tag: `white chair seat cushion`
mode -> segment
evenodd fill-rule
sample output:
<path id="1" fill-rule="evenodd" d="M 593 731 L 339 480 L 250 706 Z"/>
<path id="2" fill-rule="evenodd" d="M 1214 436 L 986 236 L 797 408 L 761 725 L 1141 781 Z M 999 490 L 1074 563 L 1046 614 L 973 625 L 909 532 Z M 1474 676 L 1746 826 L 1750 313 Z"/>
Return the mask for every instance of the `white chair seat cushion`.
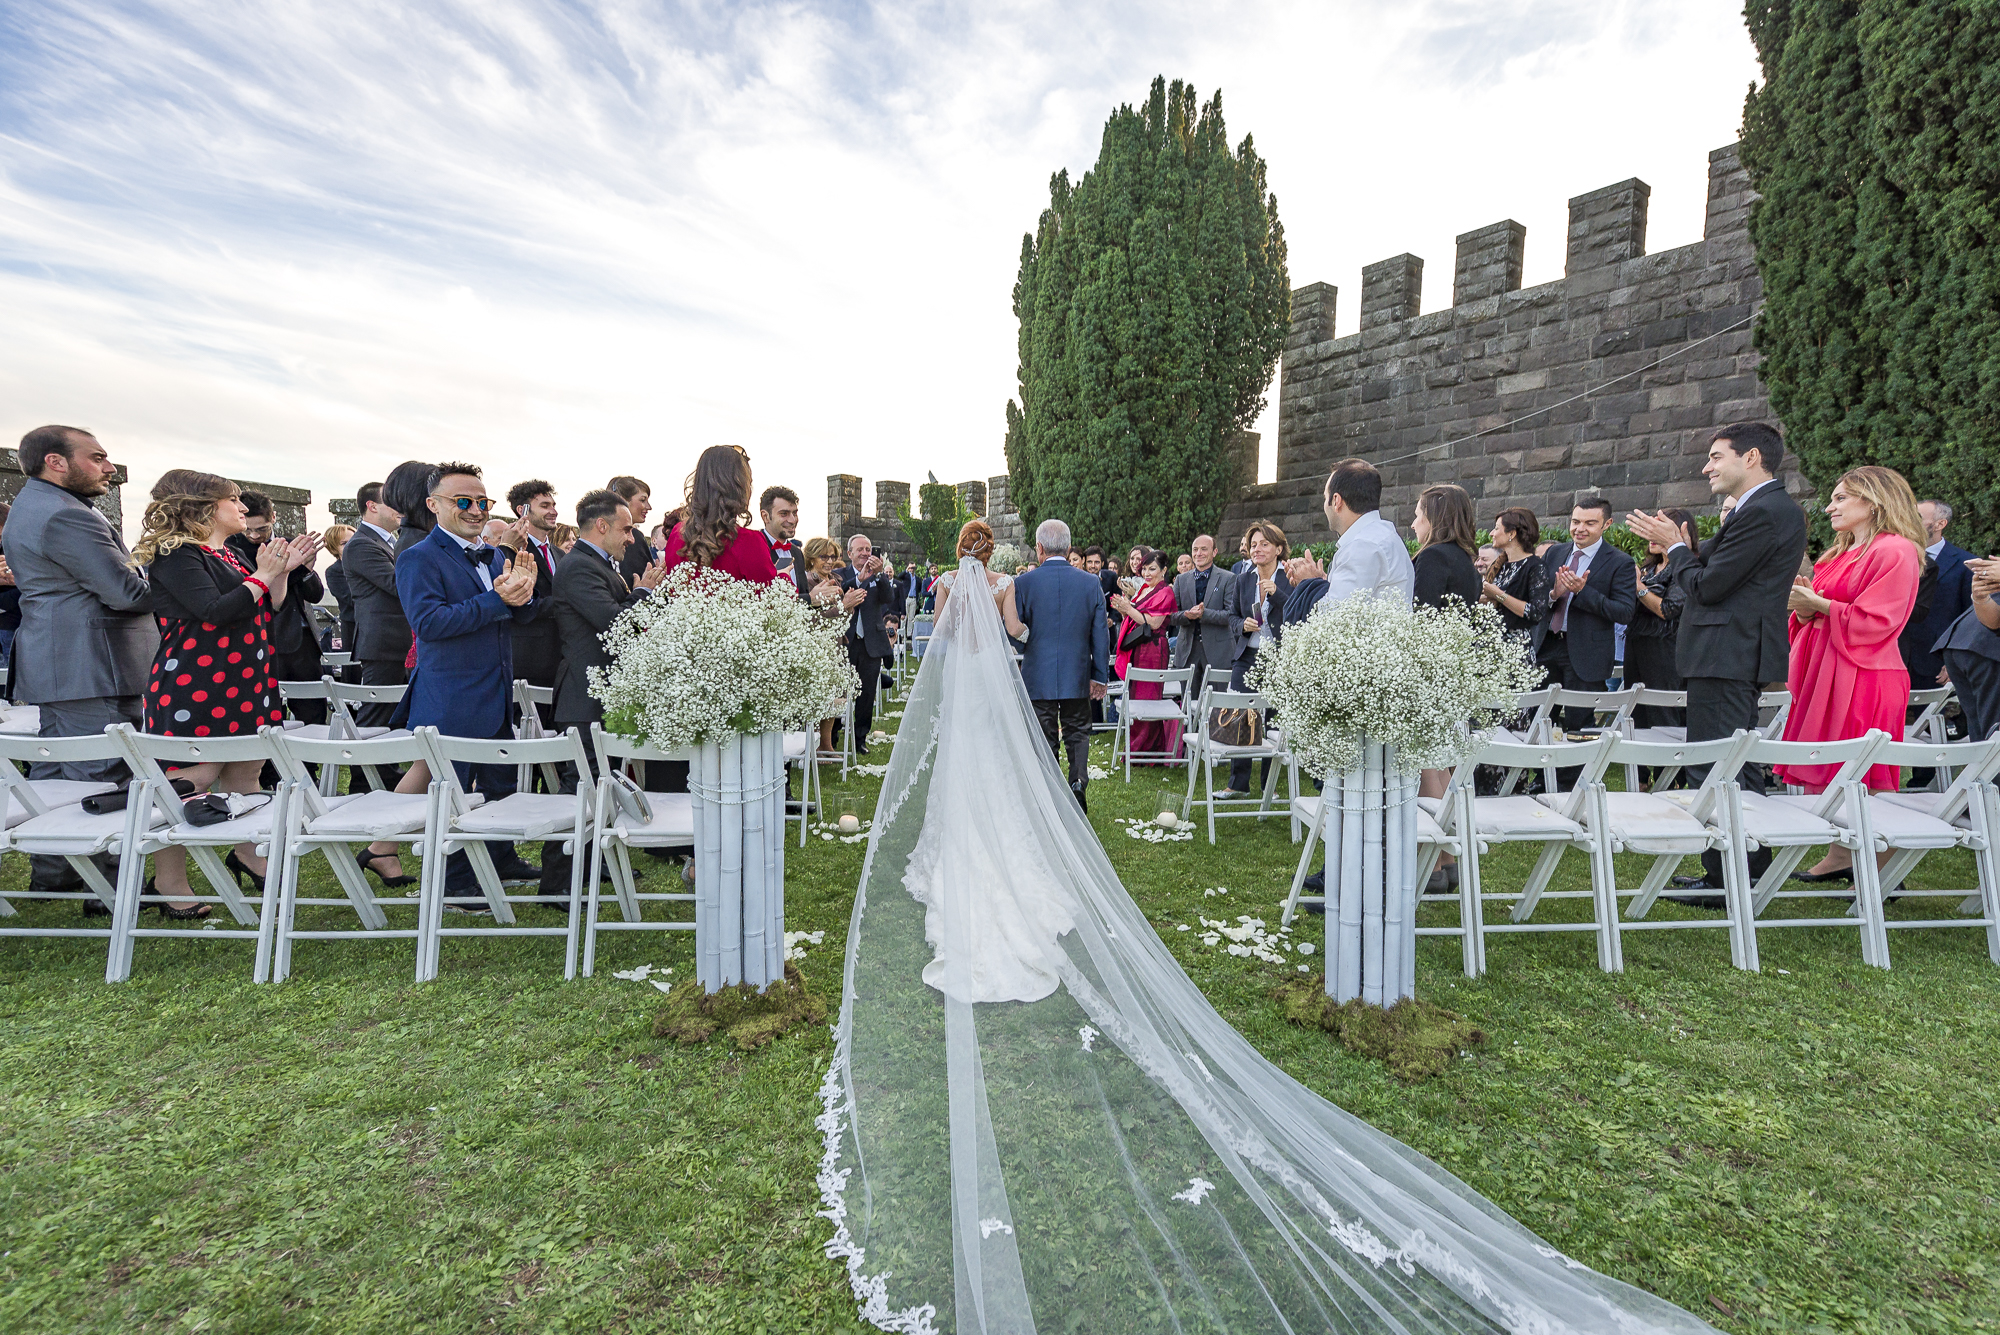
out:
<path id="1" fill-rule="evenodd" d="M 1869 821 L 1876 836 L 1887 840 L 1892 847 L 1917 848 L 1945 848 L 1957 846 L 1966 831 L 1903 803 L 1890 800 L 1888 795 L 1879 796 L 1871 795 L 1868 804 Z M 1809 804 L 1817 800 L 1811 795 L 1786 795 L 1774 797 L 1774 801 L 1796 804 Z M 1845 828 L 1847 819 L 1844 809 L 1836 809 L 1830 817 Z"/>
<path id="2" fill-rule="evenodd" d="M 1652 854 L 1699 853 L 1713 846 L 1709 827 L 1689 814 L 1685 806 L 1663 795 L 1617 792 L 1605 793 L 1606 807 L 1614 837 L 1629 851 Z M 1583 812 L 1587 825 L 1590 808 L 1586 803 Z"/>
<path id="3" fill-rule="evenodd" d="M 33 853 L 91 853 L 102 851 L 118 840 L 127 818 L 126 810 L 95 816 L 76 805 L 67 805 L 21 823 L 7 832 L 9 845 L 18 850 Z M 156 804 L 149 804 L 147 815 L 148 828 L 156 828 L 165 822 Z"/>
<path id="4" fill-rule="evenodd" d="M 1826 819 L 1813 815 L 1809 808 L 1820 799 L 1811 798 L 1801 802 L 1785 800 L 1789 795 L 1765 795 L 1745 791 L 1740 795 L 1746 833 L 1759 843 L 1770 845 L 1816 845 L 1837 842 L 1840 836 L 1838 828 Z"/>
<path id="5" fill-rule="evenodd" d="M 1934 793 L 1899 793 L 1877 794 L 1875 800 L 1927 815 L 1933 810 L 1942 794 Z M 1973 828 L 1969 803 L 1950 823 L 1957 828 L 1967 830 Z"/>
<path id="6" fill-rule="evenodd" d="M 428 804 L 427 795 L 422 793 L 404 794 L 374 790 L 322 799 L 331 810 L 306 822 L 306 832 L 317 837 L 375 841 L 418 832 L 424 828 Z M 484 802 L 484 795 L 475 793 L 467 799 L 476 804 Z"/>
<path id="7" fill-rule="evenodd" d="M 1583 839 L 1586 833 L 1581 825 L 1563 816 L 1535 798 L 1523 796 L 1474 797 L 1474 820 L 1477 833 L 1484 837 L 1507 841 L 1546 839 Z M 1418 806 L 1434 817 L 1441 808 L 1442 799 L 1419 797 Z"/>
<path id="8" fill-rule="evenodd" d="M 1164 721 L 1185 719 L 1185 710 L 1178 702 L 1159 699 L 1138 699 L 1128 701 L 1124 707 L 1132 721 Z"/>
<path id="9" fill-rule="evenodd" d="M 1686 728 L 1682 726 L 1663 725 L 1656 727 L 1635 728 L 1628 740 L 1645 743 L 1680 745 L 1687 743 Z"/>
<path id="10" fill-rule="evenodd" d="M 485 803 L 453 821 L 451 827 L 454 832 L 510 835 L 514 839 L 526 841 L 546 838 L 553 833 L 574 831 L 578 802 L 574 795 L 515 792 L 495 802 Z"/>
<path id="11" fill-rule="evenodd" d="M 8 711 L 0 721 L 0 734 L 15 736 L 40 736 L 39 706 L 22 706 Z"/>
<path id="12" fill-rule="evenodd" d="M 53 809 L 77 804 L 87 797 L 112 791 L 120 786 L 112 783 L 53 779 L 31 781 L 30 786 L 35 796 L 45 808 Z M 31 819 L 31 812 L 9 793 L 4 796 L 5 806 L 4 828 L 12 829 Z"/>
<path id="13" fill-rule="evenodd" d="M 314 741 L 339 740 L 374 740 L 386 737 L 405 738 L 414 735 L 406 730 L 391 730 L 386 727 L 357 725 L 353 732 L 357 735 L 352 738 L 344 729 L 335 733 L 329 724 L 306 724 L 288 718 L 284 725 L 284 735 L 289 738 Z"/>
<path id="14" fill-rule="evenodd" d="M 631 846 L 650 847 L 692 844 L 695 838 L 692 796 L 685 793 L 648 793 L 652 815 L 651 821 L 641 825 L 621 815 L 615 819 L 609 833 L 619 841 Z"/>

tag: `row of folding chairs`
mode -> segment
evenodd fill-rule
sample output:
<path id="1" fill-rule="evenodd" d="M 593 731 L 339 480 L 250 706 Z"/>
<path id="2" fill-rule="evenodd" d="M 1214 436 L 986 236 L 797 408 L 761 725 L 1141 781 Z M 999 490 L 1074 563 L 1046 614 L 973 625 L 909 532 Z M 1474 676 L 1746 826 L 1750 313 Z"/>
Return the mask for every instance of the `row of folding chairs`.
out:
<path id="1" fill-rule="evenodd" d="M 590 744 L 599 766 L 594 780 L 580 734 L 496 740 L 449 738 L 427 728 L 400 736 L 322 739 L 275 727 L 239 738 L 159 738 L 119 724 L 100 736 L 52 739 L 1 737 L 0 792 L 7 805 L 0 851 L 64 857 L 86 881 L 85 891 L 0 894 L 0 935 L 104 937 L 108 942 L 106 981 L 129 978 L 135 942 L 153 937 L 255 941 L 253 976 L 258 982 L 283 980 L 290 974 L 295 942 L 381 938 L 414 940 L 416 980 L 436 978 L 444 939 L 479 934 L 564 936 L 564 977 L 592 970 L 601 931 L 693 930 L 693 919 L 647 920 L 645 905 L 694 901 L 691 892 L 640 892 L 629 849 L 688 846 L 694 842 L 692 799 L 685 793 L 649 793 L 622 776 L 632 766 L 689 759 L 593 727 Z M 168 770 L 248 761 L 271 761 L 282 778 L 275 792 L 244 796 L 249 809 L 219 824 L 193 825 Z M 146 857 L 178 846 L 211 889 L 187 898 L 220 906 L 227 920 L 190 929 L 139 927 L 142 901 L 166 899 L 142 888 Z M 555 842 L 571 857 L 567 894 L 509 893 L 491 856 L 490 844 Z M 491 802 L 460 784 L 456 765 L 575 767 L 574 793 L 520 791 Z M 95 815 L 82 800 L 116 791 L 118 784 L 28 779 L 26 765 L 122 760 L 132 773 L 124 809 Z M 356 848 L 381 840 L 409 846 L 421 862 L 415 896 L 378 896 L 356 857 Z M 310 772 L 402 767 L 422 761 L 432 777 L 425 792 L 401 794 L 382 788 L 328 795 Z M 23 927 L 12 899 L 97 897 L 111 913 L 103 927 Z M 447 856 L 465 853 L 492 926 L 448 926 L 444 881 Z M 246 894 L 223 860 L 240 843 L 268 859 L 261 894 Z M 326 859 L 340 894 L 316 898 L 301 894 L 300 866 L 315 854 Z M 570 909 L 563 926 L 523 926 L 513 906 L 555 898 Z M 353 912 L 358 927 L 301 926 L 298 909 L 333 907 Z M 608 880 L 618 917 L 605 918 L 601 886 Z M 107 880 L 95 859 L 118 859 L 117 883 Z M 414 910 L 414 922 L 392 924 L 388 910 Z"/>
<path id="2" fill-rule="evenodd" d="M 1624 935 L 1632 931 L 1718 929 L 1727 933 L 1732 964 L 1751 971 L 1759 968 L 1758 931 L 1794 927 L 1856 928 L 1864 963 L 1889 968 L 1889 930 L 1981 928 L 1990 960 L 2000 965 L 2000 869 L 1992 837 L 2000 828 L 2000 735 L 1981 742 L 1894 741 L 1878 730 L 1858 739 L 1819 743 L 1780 741 L 1746 729 L 1729 738 L 1697 743 L 1637 740 L 1609 732 L 1585 742 L 1493 741 L 1454 772 L 1444 798 L 1420 800 L 1418 886 L 1447 852 L 1459 860 L 1457 894 L 1420 895 L 1424 901 L 1457 903 L 1457 925 L 1420 928 L 1420 933 L 1460 936 L 1468 977 L 1485 973 L 1487 937 L 1518 932 L 1592 932 L 1601 968 L 1622 972 Z M 1721 917 L 1650 917 L 1683 857 L 1712 850 L 1721 855 L 1725 881 Z M 1581 777 L 1567 792 L 1488 797 L 1475 794 L 1472 775 L 1479 764 L 1526 770 L 1577 767 Z M 1288 924 L 1300 903 L 1322 898 L 1301 893 L 1318 841 L 1341 810 L 1338 800 L 1300 795 L 1292 801 L 1294 836 L 1307 835 L 1283 917 Z M 1755 793 L 1739 787 L 1736 777 L 1750 764 L 1836 767 L 1823 793 Z M 1788 879 L 1809 850 L 1827 845 L 1850 849 L 1855 867 L 1852 889 L 1787 889 Z M 1916 890 L 1903 883 L 1926 854 L 1951 849 L 1971 851 L 1978 881 L 1973 889 Z M 1671 792 L 1612 792 L 1602 780 L 1613 765 L 1707 769 L 1698 787 Z M 1486 891 L 1479 855 L 1515 843 L 1539 844 L 1540 852 L 1519 891 Z M 1956 774 L 1941 792 L 1870 792 L 1864 777 L 1876 765 L 1935 769 Z M 1957 900 L 1957 917 L 1885 918 L 1884 886 L 1903 897 Z M 1590 890 L 1557 892 L 1548 888 L 1564 854 L 1573 849 L 1588 858 Z M 1587 921 L 1537 919 L 1538 907 L 1565 898 L 1591 902 Z M 1650 858 L 1637 886 L 1620 886 L 1616 857 L 1624 853 Z M 1775 917 L 1778 901 L 1813 901 L 1838 911 Z M 1767 870 L 1752 880 L 1748 856 L 1761 848 L 1773 854 Z M 1483 907 L 1492 902 L 1509 906 L 1507 922 L 1486 923 Z"/>

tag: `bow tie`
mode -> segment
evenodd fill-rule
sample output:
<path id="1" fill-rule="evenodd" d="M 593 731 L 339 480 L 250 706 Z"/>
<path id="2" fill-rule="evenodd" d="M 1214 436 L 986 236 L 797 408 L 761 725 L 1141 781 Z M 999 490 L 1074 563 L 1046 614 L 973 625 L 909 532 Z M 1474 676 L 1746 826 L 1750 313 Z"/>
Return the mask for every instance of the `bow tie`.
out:
<path id="1" fill-rule="evenodd" d="M 466 549 L 465 554 L 468 560 L 474 565 L 485 565 L 492 550 L 490 546 L 483 545 Z"/>

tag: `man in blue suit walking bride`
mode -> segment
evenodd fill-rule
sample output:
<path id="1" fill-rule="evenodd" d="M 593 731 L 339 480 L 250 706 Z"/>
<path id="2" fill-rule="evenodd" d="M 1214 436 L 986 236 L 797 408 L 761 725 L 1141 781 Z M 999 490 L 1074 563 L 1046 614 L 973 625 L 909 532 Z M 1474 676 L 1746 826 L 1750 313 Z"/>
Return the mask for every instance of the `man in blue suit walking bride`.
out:
<path id="1" fill-rule="evenodd" d="M 1037 567 L 1013 580 L 1016 614 L 1029 629 L 1021 666 L 1024 684 L 1047 740 L 1060 759 L 1066 750 L 1071 790 L 1085 807 L 1091 701 L 1105 699 L 1110 659 L 1102 588 L 1098 578 L 1067 562 L 1073 539 L 1068 525 L 1059 519 L 1044 520 L 1036 530 Z"/>
<path id="2" fill-rule="evenodd" d="M 408 728 L 435 726 L 442 735 L 484 740 L 512 737 L 512 630 L 532 619 L 536 561 L 526 550 L 510 559 L 507 550 L 484 543 L 480 536 L 492 506 L 477 466 L 445 462 L 431 474 L 427 504 L 438 520 L 430 535 L 403 553 L 396 563 L 397 592 L 417 643 L 417 661 L 408 689 Z M 470 913 L 486 907 L 464 852 L 447 857 L 446 907 Z M 459 765 L 459 784 L 494 801 L 515 791 L 517 769 L 511 766 Z M 539 869 L 524 861 L 509 844 L 493 846 L 495 866 L 504 882 L 538 881 Z"/>

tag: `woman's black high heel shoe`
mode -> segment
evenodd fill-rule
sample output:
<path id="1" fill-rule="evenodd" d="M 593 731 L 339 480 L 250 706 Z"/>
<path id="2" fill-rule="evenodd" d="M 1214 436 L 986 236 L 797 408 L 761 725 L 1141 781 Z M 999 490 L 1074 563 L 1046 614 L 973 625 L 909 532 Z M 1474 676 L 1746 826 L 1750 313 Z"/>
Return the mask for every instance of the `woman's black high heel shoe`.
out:
<path id="1" fill-rule="evenodd" d="M 1832 882 L 1852 884 L 1853 878 L 1852 867 L 1835 869 L 1822 873 L 1813 873 L 1809 871 L 1794 871 L 1790 879 L 1812 884 Z"/>
<path id="2" fill-rule="evenodd" d="M 392 876 L 384 875 L 372 864 L 385 859 L 401 860 L 394 854 L 372 854 L 364 848 L 355 854 L 357 863 L 366 873 L 373 874 L 385 888 L 399 888 L 417 883 L 416 878 L 408 874 Z"/>
<path id="3" fill-rule="evenodd" d="M 212 915 L 212 907 L 206 902 L 198 902 L 186 908 L 179 908 L 162 900 L 156 900 L 151 906 L 142 904 L 140 911 L 144 912 L 149 907 L 157 911 L 163 918 L 173 920 L 193 920 L 206 919 Z M 155 878 L 147 878 L 142 887 L 142 895 L 159 895 Z"/>
<path id="4" fill-rule="evenodd" d="M 242 861 L 237 853 L 232 849 L 225 858 L 225 866 L 241 883 L 246 879 L 255 893 L 260 895 L 264 892 L 265 876 L 252 870 Z"/>

